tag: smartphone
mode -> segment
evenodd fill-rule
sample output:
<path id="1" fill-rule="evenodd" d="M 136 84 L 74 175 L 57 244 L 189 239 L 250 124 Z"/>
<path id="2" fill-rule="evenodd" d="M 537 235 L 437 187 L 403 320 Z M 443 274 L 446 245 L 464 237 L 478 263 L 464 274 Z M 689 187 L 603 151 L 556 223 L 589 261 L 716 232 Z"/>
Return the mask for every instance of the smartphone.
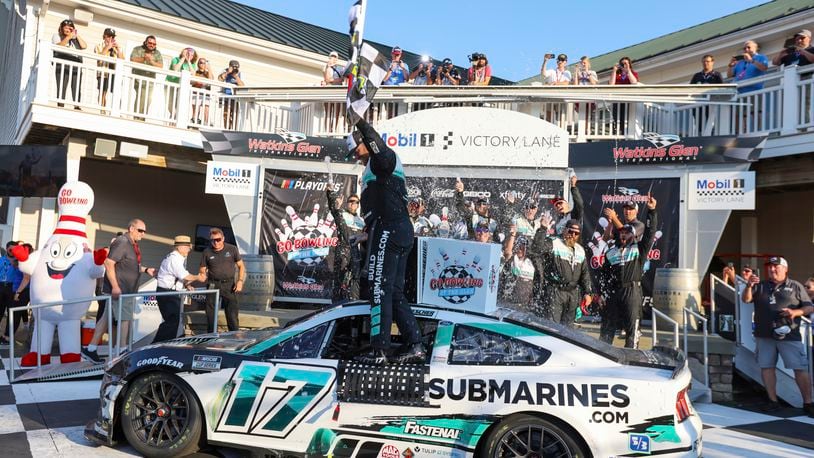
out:
<path id="1" fill-rule="evenodd" d="M 737 56 L 733 56 L 733 59 L 737 61 L 745 60 L 743 55 L 735 55 Z"/>
<path id="2" fill-rule="evenodd" d="M 546 54 L 545 54 L 544 58 L 548 59 L 552 59 L 556 56 L 552 53 L 548 53 Z"/>

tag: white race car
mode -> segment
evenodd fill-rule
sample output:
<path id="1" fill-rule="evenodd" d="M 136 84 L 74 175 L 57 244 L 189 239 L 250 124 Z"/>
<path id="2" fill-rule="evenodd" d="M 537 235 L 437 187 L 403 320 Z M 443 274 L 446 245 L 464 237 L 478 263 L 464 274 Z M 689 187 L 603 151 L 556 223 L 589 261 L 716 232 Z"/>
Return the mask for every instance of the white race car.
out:
<path id="1" fill-rule="evenodd" d="M 515 457 L 701 456 L 702 425 L 687 396 L 691 375 L 682 354 L 671 349 L 635 350 L 612 347 L 584 334 L 515 310 L 500 309 L 490 316 L 418 305 L 413 307 L 429 354 L 425 364 L 390 364 L 378 367 L 353 361 L 369 350 L 369 304 L 354 303 L 323 309 L 280 330 L 221 333 L 182 338 L 130 352 L 108 362 L 101 390 L 101 411 L 86 429 L 86 436 L 108 446 L 123 438 L 146 456 L 178 456 L 195 451 L 205 442 L 262 451 L 272 456 L 383 457 L 387 458 L 452 456 Z M 400 346 L 399 336 L 394 334 L 394 350 Z"/>

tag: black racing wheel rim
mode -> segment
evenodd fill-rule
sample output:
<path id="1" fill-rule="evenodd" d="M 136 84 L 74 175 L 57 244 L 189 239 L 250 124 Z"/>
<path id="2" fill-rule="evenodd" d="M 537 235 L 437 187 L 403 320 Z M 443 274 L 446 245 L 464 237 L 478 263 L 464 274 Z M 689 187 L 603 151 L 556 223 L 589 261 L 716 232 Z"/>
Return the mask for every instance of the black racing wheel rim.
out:
<path id="1" fill-rule="evenodd" d="M 522 457 L 527 458 L 573 458 L 573 453 L 562 436 L 557 432 L 538 424 L 528 424 L 517 426 L 507 431 L 499 438 L 495 452 L 494 458 Z"/>
<path id="2" fill-rule="evenodd" d="M 139 388 L 132 398 L 132 408 L 129 414 L 129 420 L 133 431 L 138 439 L 145 445 L 158 448 L 165 448 L 171 446 L 184 434 L 189 424 L 189 399 L 184 390 L 179 384 L 167 379 L 159 378 L 146 383 Z"/>

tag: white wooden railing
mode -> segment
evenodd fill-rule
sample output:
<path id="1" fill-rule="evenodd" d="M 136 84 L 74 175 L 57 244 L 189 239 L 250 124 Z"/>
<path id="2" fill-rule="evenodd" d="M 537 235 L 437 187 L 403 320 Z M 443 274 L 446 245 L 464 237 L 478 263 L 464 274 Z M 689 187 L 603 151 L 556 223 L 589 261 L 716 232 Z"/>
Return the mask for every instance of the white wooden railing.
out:
<path id="1" fill-rule="evenodd" d="M 640 138 L 645 131 L 684 136 L 715 135 L 786 135 L 814 128 L 814 67 L 793 67 L 771 69 L 766 75 L 739 83 L 738 88 L 762 83 L 763 89 L 736 94 L 734 86 L 647 85 L 637 86 L 585 86 L 413 87 L 382 88 L 368 116 L 373 124 L 409 112 L 448 106 L 485 106 L 528 113 L 551 122 L 568 131 L 572 141 Z M 140 122 L 156 123 L 181 129 L 201 128 L 273 132 L 284 129 L 320 136 L 341 136 L 348 132 L 344 101 L 345 89 L 341 87 L 264 87 L 237 88 L 219 81 L 198 78 L 185 71 L 177 72 L 85 52 L 78 52 L 41 41 L 36 64 L 19 101 L 18 126 L 32 103 L 68 109 L 79 109 Z M 71 56 L 82 61 L 65 59 Z"/>

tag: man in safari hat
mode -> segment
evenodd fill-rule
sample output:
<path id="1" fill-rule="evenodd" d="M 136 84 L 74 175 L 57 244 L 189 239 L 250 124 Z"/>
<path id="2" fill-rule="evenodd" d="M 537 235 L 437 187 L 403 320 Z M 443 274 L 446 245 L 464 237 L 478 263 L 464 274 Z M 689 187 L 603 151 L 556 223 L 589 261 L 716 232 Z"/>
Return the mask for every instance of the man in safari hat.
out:
<path id="1" fill-rule="evenodd" d="M 191 237 L 184 235 L 174 237 L 174 250 L 165 257 L 160 266 L 157 275 L 157 292 L 181 291 L 193 281 L 206 281 L 199 275 L 194 275 L 189 273 L 186 267 L 186 260 L 192 246 Z M 163 320 L 156 333 L 153 343 L 174 339 L 178 336 L 178 332 L 180 316 L 181 295 L 160 295 L 156 297 Z"/>

